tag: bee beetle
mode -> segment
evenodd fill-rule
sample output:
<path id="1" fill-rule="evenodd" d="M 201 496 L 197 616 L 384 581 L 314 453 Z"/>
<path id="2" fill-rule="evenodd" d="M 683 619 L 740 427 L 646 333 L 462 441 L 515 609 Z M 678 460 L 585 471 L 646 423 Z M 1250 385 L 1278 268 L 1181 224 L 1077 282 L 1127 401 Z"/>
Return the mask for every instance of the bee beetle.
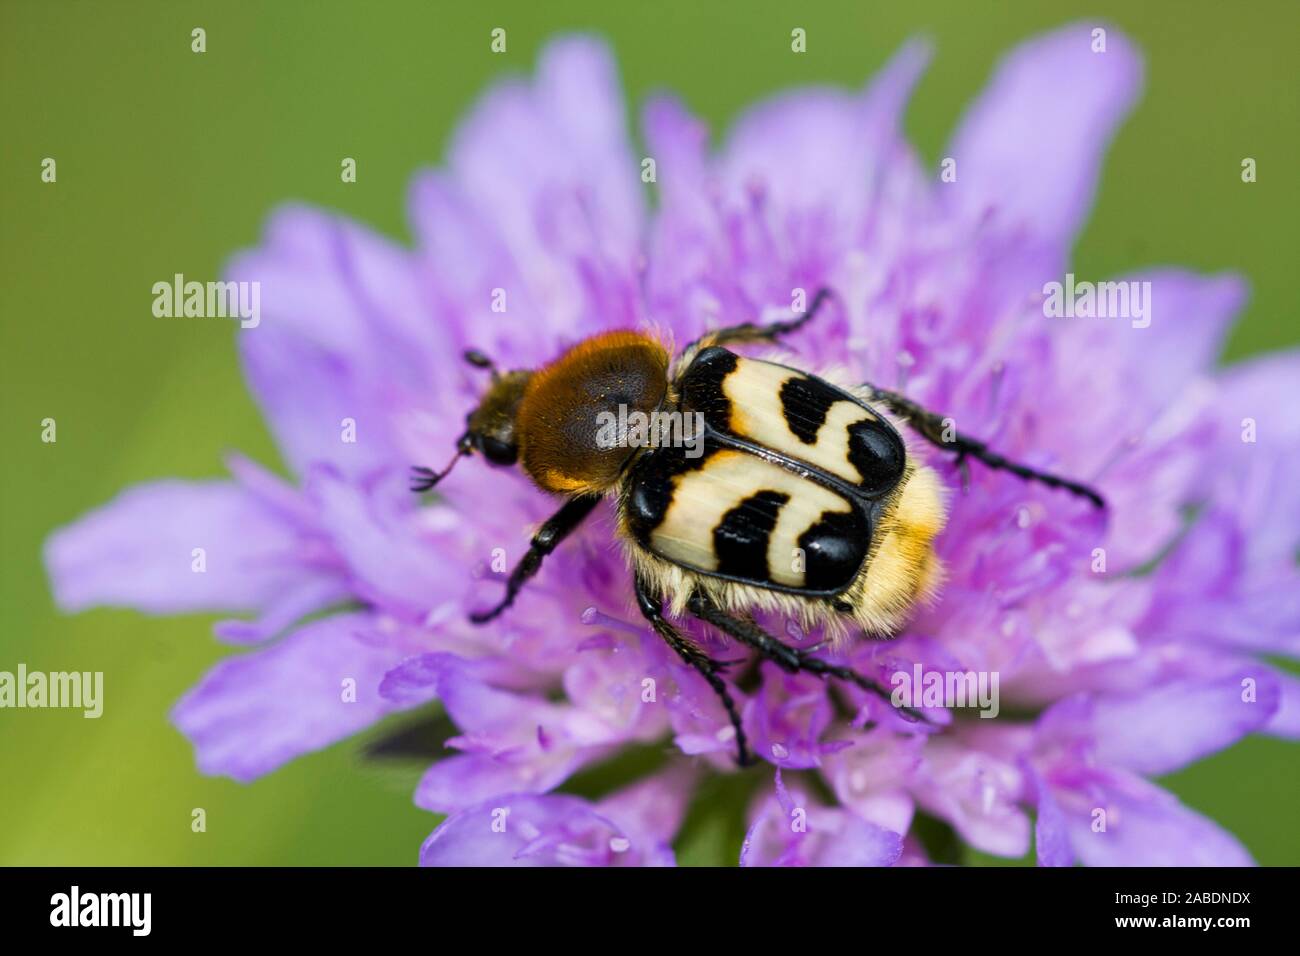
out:
<path id="1" fill-rule="evenodd" d="M 837 639 L 851 632 L 886 638 L 900 630 L 913 606 L 933 594 L 943 575 L 932 545 L 946 516 L 942 484 L 934 470 L 910 456 L 895 420 L 956 455 L 1076 494 L 1104 508 L 1100 495 L 1081 484 L 1010 461 L 973 439 L 945 430 L 945 420 L 899 394 L 867 384 L 846 388 L 794 367 L 738 355 L 726 346 L 776 342 L 810 322 L 831 296 L 822 289 L 800 317 L 764 325 L 747 323 L 713 331 L 687 347 L 676 360 L 656 337 L 636 331 L 609 331 L 580 341 L 542 369 L 499 372 L 481 352 L 466 352 L 469 363 L 492 371 L 491 385 L 468 421 L 452 461 L 442 472 L 415 467 L 411 490 L 427 492 L 464 456 L 478 453 L 495 465 L 520 465 L 534 484 L 566 501 L 536 533 L 527 552 L 507 577 L 505 595 L 495 607 L 470 614 L 481 625 L 505 611 L 548 556 L 607 496 L 616 501 L 617 531 L 631 566 L 638 607 L 656 633 L 712 686 L 729 715 L 741 765 L 750 761 L 740 717 L 720 673 L 723 666 L 671 623 L 689 613 L 790 671 L 841 678 L 888 699 L 888 691 L 861 674 L 774 639 L 752 619 L 755 612 L 777 612 Z M 677 441 L 657 441 L 668 429 L 636 429 L 627 422 L 695 423 L 676 430 Z"/>

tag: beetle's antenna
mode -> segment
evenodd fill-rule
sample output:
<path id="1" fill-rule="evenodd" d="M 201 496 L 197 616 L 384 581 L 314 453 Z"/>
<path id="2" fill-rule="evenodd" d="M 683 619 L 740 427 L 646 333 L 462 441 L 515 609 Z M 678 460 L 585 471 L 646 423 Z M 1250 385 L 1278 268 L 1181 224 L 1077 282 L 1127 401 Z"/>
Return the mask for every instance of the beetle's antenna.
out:
<path id="1" fill-rule="evenodd" d="M 499 377 L 500 373 L 492 359 L 482 352 L 476 349 L 468 349 L 463 354 L 463 358 L 470 364 L 476 367 L 489 370 L 494 380 Z"/>
<path id="2" fill-rule="evenodd" d="M 472 453 L 472 445 L 469 432 L 458 438 L 456 453 L 443 470 L 437 472 L 425 466 L 416 466 L 412 467 L 410 490 L 415 493 L 423 493 L 432 489 L 453 470 L 460 459 Z"/>

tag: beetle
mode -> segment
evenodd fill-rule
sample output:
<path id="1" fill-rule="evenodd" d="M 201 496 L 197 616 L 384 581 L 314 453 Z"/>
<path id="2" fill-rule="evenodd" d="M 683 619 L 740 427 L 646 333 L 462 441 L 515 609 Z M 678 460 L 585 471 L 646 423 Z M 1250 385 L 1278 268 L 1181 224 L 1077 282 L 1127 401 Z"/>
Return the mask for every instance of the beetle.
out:
<path id="1" fill-rule="evenodd" d="M 470 614 L 474 623 L 487 623 L 507 609 L 544 560 L 608 496 L 616 502 L 616 532 L 630 564 L 638 607 L 654 631 L 713 687 L 730 718 L 741 765 L 750 761 L 740 717 L 721 674 L 723 666 L 672 623 L 689 613 L 791 672 L 804 671 L 846 680 L 887 698 L 889 693 L 873 680 L 771 636 L 751 618 L 754 612 L 777 612 L 839 640 L 852 632 L 884 637 L 896 635 L 915 606 L 935 593 L 943 573 L 932 544 L 947 517 L 942 485 L 935 470 L 909 454 L 899 424 L 958 456 L 1075 494 L 1103 508 L 1103 497 L 1085 485 L 1009 460 L 899 393 L 866 384 L 848 387 L 790 365 L 739 355 L 728 346 L 776 343 L 813 319 L 832 296 L 823 288 L 800 317 L 766 324 L 746 323 L 714 330 L 686 347 L 675 361 L 660 340 L 642 331 L 614 330 L 583 339 L 541 369 L 501 371 L 479 351 L 466 352 L 466 361 L 491 371 L 491 385 L 468 418 L 451 463 L 445 469 L 413 468 L 412 491 L 427 492 L 464 456 L 478 454 L 496 466 L 520 465 L 533 484 L 565 501 L 533 536 L 529 549 L 510 572 L 499 604 Z M 627 422 L 665 418 L 697 422 L 675 442 L 632 440 Z"/>

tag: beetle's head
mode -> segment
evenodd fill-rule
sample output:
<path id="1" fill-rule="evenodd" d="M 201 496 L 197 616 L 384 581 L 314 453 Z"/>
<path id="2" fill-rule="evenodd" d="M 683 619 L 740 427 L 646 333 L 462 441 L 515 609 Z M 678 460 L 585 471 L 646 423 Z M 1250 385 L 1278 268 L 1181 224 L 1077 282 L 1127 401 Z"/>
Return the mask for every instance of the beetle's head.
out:
<path id="1" fill-rule="evenodd" d="M 439 473 L 419 466 L 413 470 L 412 490 L 422 492 L 432 488 L 451 471 L 459 459 L 477 452 L 493 465 L 510 466 L 518 462 L 519 450 L 516 434 L 516 419 L 526 386 L 533 373 L 527 369 L 500 373 L 483 354 L 472 350 L 465 353 L 465 358 L 471 365 L 492 370 L 491 384 L 476 407 L 467 415 L 467 428 L 456 442 L 456 453 L 451 462 Z"/>

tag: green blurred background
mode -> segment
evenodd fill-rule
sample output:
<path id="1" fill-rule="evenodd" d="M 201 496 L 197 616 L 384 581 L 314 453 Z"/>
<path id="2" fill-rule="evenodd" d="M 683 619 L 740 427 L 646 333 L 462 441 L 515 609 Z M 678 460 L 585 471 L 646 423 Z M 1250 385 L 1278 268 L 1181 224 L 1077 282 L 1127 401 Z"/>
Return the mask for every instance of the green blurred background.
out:
<path id="1" fill-rule="evenodd" d="M 211 618 L 154 619 L 110 609 L 65 618 L 54 611 L 39 555 L 47 533 L 137 481 L 164 476 L 220 476 L 222 451 L 237 447 L 270 464 L 279 460 L 236 368 L 232 323 L 155 320 L 150 285 L 175 273 L 214 279 L 231 252 L 254 243 L 269 209 L 289 198 L 339 209 L 394 237 L 408 238 L 404 207 L 411 172 L 439 161 L 453 125 L 494 76 L 530 70 L 540 44 L 561 30 L 595 30 L 613 43 L 632 106 L 658 87 L 673 88 L 719 132 L 753 99 L 799 82 L 861 85 L 905 39 L 923 33 L 935 39 L 936 57 L 907 114 L 907 131 L 927 159 L 935 162 L 963 107 L 981 88 L 997 58 L 1024 38 L 1069 20 L 1105 18 L 1131 34 L 1148 56 L 1147 93 L 1109 155 L 1096 209 L 1077 248 L 1076 273 L 1099 276 L 1157 262 L 1244 273 L 1254 292 L 1227 350 L 1229 360 L 1300 341 L 1296 304 L 1298 93 L 1296 58 L 1300 5 L 1286 0 L 1231 6 L 1213 2 L 786 3 L 432 2 L 66 2 L 1 0 L 0 16 L 0 259 L 3 318 L 0 670 L 104 670 L 107 706 L 98 722 L 71 711 L 0 710 L 0 864 L 409 864 L 436 820 L 410 803 L 420 761 L 362 761 L 359 747 L 376 732 L 305 758 L 248 787 L 196 773 L 189 745 L 165 720 L 171 704 L 226 650 L 210 637 Z M 1237 833 L 1263 864 L 1300 864 L 1300 746 L 1255 737 L 1166 781 L 1185 801 Z M 678 852 L 683 862 L 735 862 L 741 834 L 734 819 L 750 784 L 729 779 L 710 784 L 693 809 Z M 508 29 L 509 53 L 489 54 L 489 30 Z M 806 55 L 788 52 L 793 26 L 809 31 Z M 358 158 L 359 182 L 339 182 L 343 156 Z M 1243 156 L 1258 160 L 1258 183 L 1240 183 Z M 58 444 L 40 442 L 40 421 L 57 418 Z M 40 182 L 41 159 L 57 159 L 58 184 Z M 190 52 L 190 31 L 207 29 L 207 53 Z M 194 807 L 207 809 L 207 833 L 190 832 Z M 598 773 L 578 783 L 579 789 L 602 786 Z"/>

